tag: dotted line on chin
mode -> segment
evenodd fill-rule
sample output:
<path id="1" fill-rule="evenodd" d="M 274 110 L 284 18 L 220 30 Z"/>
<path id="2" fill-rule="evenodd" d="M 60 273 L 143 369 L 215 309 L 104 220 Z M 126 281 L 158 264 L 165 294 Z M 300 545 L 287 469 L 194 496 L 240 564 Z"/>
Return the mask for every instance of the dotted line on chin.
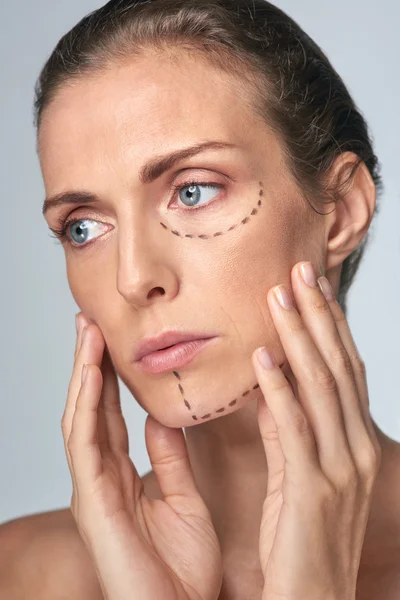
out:
<path id="1" fill-rule="evenodd" d="M 190 404 L 185 398 L 185 393 L 181 383 L 178 383 L 179 390 L 183 397 L 185 406 L 190 410 L 192 410 Z M 248 395 L 251 391 L 256 389 L 260 387 L 258 383 L 251 388 L 245 391 L 240 397 L 244 397 Z M 192 420 L 206 419 L 211 417 L 212 413 L 209 413 L 198 418 L 196 415 L 192 414 Z M 228 406 L 234 406 L 237 401 L 237 397 L 228 403 Z M 222 407 L 213 412 L 217 413 L 221 413 L 225 411 L 225 407 Z M 173 371 L 173 373 L 180 382 L 181 377 L 177 371 Z"/>

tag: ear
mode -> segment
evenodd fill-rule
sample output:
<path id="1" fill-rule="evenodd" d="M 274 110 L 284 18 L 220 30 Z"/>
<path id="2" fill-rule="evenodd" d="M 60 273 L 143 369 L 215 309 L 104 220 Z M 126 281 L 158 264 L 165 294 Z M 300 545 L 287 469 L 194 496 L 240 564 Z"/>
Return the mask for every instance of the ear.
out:
<path id="1" fill-rule="evenodd" d="M 362 162 L 356 170 L 340 198 L 335 204 L 335 208 L 326 218 L 326 260 L 325 267 L 326 271 L 339 266 L 356 248 L 367 233 L 374 214 L 376 203 L 376 186 L 364 162 Z M 338 156 L 331 170 L 329 179 L 338 183 L 345 181 L 349 174 L 351 168 L 357 162 L 358 158 L 354 153 L 346 152 Z"/>

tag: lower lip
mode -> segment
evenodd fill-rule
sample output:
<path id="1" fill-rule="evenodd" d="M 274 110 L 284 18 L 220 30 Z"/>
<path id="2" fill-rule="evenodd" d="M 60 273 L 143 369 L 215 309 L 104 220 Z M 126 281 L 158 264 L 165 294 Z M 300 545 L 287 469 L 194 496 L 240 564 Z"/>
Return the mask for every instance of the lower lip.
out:
<path id="1" fill-rule="evenodd" d="M 155 374 L 164 372 L 176 368 L 182 367 L 188 364 L 204 347 L 217 338 L 212 336 L 212 338 L 193 340 L 176 344 L 170 348 L 163 350 L 156 351 L 145 356 L 140 360 L 136 362 L 145 372 Z"/>

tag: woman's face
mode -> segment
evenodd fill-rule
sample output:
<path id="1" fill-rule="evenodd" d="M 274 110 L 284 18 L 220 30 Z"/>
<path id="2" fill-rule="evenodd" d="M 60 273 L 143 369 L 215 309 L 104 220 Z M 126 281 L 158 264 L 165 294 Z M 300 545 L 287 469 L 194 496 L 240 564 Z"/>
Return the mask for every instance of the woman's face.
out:
<path id="1" fill-rule="evenodd" d="M 64 246 L 68 278 L 74 299 L 87 318 L 99 325 L 117 372 L 144 410 L 169 427 L 186 427 L 236 411 L 260 393 L 250 356 L 257 346 L 267 344 L 280 364 L 286 359 L 266 302 L 268 289 L 281 282 L 290 286 L 290 270 L 299 260 L 310 260 L 316 265 L 323 263 L 323 217 L 318 221 L 288 173 L 279 139 L 242 99 L 235 79 L 189 56 L 179 57 L 179 64 L 150 55 L 63 88 L 45 113 L 40 132 L 40 159 L 47 197 L 73 190 L 93 195 L 92 201 L 54 205 L 45 214 L 48 225 L 55 230 L 63 217 L 78 221 L 69 226 Z M 143 337 L 156 336 L 167 330 L 194 331 L 217 337 L 185 366 L 156 374 L 146 372 L 132 361 L 132 356 Z M 142 168 L 148 161 L 206 141 L 220 141 L 229 146 L 209 149 L 153 172 L 154 179 L 142 179 Z"/>

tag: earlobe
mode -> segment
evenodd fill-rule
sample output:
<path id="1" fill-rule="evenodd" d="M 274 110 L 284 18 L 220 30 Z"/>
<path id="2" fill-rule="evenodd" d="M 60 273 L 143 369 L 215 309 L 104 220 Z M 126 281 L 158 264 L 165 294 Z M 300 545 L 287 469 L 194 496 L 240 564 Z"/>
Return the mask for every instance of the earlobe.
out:
<path id="1" fill-rule="evenodd" d="M 326 271 L 342 263 L 357 247 L 368 232 L 376 208 L 376 186 L 364 162 L 361 162 L 349 182 L 344 189 L 340 199 L 336 202 L 335 209 L 327 218 L 327 224 L 326 233 L 327 237 L 326 254 Z M 347 152 L 338 157 L 340 164 L 336 164 L 338 176 L 348 177 L 349 169 L 358 158 L 355 154 Z"/>

